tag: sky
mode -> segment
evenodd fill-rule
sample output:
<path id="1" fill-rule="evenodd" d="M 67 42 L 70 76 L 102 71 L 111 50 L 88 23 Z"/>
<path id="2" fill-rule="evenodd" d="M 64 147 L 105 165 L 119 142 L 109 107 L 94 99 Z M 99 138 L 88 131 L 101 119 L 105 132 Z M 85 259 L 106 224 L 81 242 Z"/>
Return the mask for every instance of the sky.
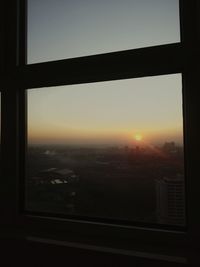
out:
<path id="1" fill-rule="evenodd" d="M 28 0 L 28 63 L 32 63 L 63 59 L 103 53 L 130 49 L 178 42 L 180 41 L 179 4 L 179 0 Z"/>
<path id="2" fill-rule="evenodd" d="M 180 74 L 171 75 L 86 84 L 33 89 L 28 90 L 28 134 L 30 143 L 56 143 L 89 144 L 93 143 L 100 144 L 133 144 L 136 135 L 142 135 L 142 142 L 154 144 L 172 140 L 182 143 L 182 83 Z M 177 0 L 57 0 L 28 0 L 28 64 L 104 53 L 150 46 L 179 42 L 180 38 L 179 8 Z"/>
<path id="3" fill-rule="evenodd" d="M 171 75 L 167 75 L 152 77 L 84 84 L 32 89 L 28 90 L 28 130 L 29 142 L 39 144 L 48 143 L 60 144 L 58 143 L 83 144 L 125 144 L 130 145 L 134 143 L 135 136 L 139 134 L 142 135 L 143 141 L 148 144 L 159 144 L 168 141 L 175 141 L 181 144 L 182 140 L 183 121 L 182 114 L 182 79 L 181 74 L 175 74 Z"/>

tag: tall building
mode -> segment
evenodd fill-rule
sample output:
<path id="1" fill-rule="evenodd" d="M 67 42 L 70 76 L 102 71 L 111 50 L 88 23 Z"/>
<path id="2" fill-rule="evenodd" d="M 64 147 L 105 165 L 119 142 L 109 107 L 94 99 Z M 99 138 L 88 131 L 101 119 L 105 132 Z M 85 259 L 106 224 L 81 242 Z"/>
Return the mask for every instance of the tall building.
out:
<path id="1" fill-rule="evenodd" d="M 161 179 L 156 180 L 157 205 L 157 217 L 158 223 L 176 225 L 185 225 L 185 194 L 184 181 L 183 176 L 176 176 L 178 177 L 171 178 L 165 177 Z"/>

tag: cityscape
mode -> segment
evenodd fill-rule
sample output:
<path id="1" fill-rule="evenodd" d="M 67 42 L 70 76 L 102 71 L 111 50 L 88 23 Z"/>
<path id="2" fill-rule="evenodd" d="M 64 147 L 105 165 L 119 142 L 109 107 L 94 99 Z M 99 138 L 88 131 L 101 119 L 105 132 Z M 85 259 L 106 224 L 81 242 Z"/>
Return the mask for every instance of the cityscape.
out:
<path id="1" fill-rule="evenodd" d="M 182 74 L 171 74 L 142 78 L 118 80 L 34 89 L 27 90 L 27 136 L 26 201 L 26 207 L 27 211 L 43 212 L 98 220 L 102 219 L 155 224 L 185 226 L 184 151 L 183 130 L 182 93 Z"/>
<path id="2" fill-rule="evenodd" d="M 124 131 L 113 131 L 111 127 L 121 125 L 124 119 L 121 115 L 122 111 L 122 106 L 109 105 L 105 107 L 104 99 L 96 98 L 96 90 L 92 99 L 95 104 L 95 110 L 91 111 L 89 104 L 86 111 L 83 99 L 79 103 L 79 110 L 82 104 L 82 109 L 72 116 L 70 108 L 70 101 L 66 106 L 62 116 L 50 104 L 47 100 L 48 91 L 41 96 L 41 91 L 34 90 L 29 92 L 28 129 L 28 144 L 27 151 L 25 205 L 27 211 L 43 212 L 55 214 L 79 216 L 91 218 L 99 218 L 158 224 L 181 226 L 185 226 L 185 188 L 184 165 L 184 155 L 181 111 L 179 106 L 170 114 L 166 103 L 166 115 L 171 116 L 171 120 L 174 124 L 174 131 L 167 130 L 159 132 L 156 137 L 156 131 L 136 131 L 131 128 Z M 136 119 L 135 105 L 130 115 L 126 114 L 127 126 L 130 125 L 133 117 L 137 124 L 141 123 L 142 113 Z M 69 114 L 68 119 L 72 125 L 75 120 L 75 130 L 65 127 L 66 114 Z M 106 108 L 113 112 L 112 117 L 102 115 Z M 148 123 L 149 113 L 144 109 L 145 116 L 143 124 Z M 159 109 L 157 108 L 150 121 L 159 117 Z M 52 128 L 52 118 L 57 113 L 54 122 L 58 124 Z M 126 99 L 134 97 L 127 91 Z M 95 126 L 103 125 L 96 131 L 91 126 Z M 107 126 L 107 130 L 102 131 L 105 122 Z M 174 76 L 174 84 L 180 77 Z M 54 144 L 55 137 L 59 140 L 58 144 Z M 86 126 L 85 122 L 88 122 L 88 131 L 85 131 Z M 130 101 L 130 107 L 125 107 L 131 111 L 132 106 Z M 54 88 L 51 93 L 54 100 Z M 159 122 L 161 126 L 163 117 L 161 117 Z M 179 117 L 179 127 L 175 127 L 177 123 Z M 163 98 L 162 108 L 166 102 Z M 43 108 L 46 100 L 46 110 Z M 52 114 L 48 119 L 47 113 Z M 91 120 L 90 114 L 95 115 Z M 165 79 L 169 83 L 169 76 Z M 61 89 L 65 95 L 65 88 Z M 56 90 L 56 97 L 60 92 Z M 105 82 L 102 86 L 108 86 Z M 104 102 L 104 110 L 101 109 Z M 66 140 L 62 139 L 65 134 Z M 131 80 L 127 87 L 131 85 Z M 73 92 L 68 90 L 68 94 Z M 41 103 L 38 107 L 39 99 Z M 173 121 L 173 116 L 177 119 Z M 38 99 L 37 92 L 40 94 Z M 153 109 L 153 100 L 151 109 Z"/>
<path id="3" fill-rule="evenodd" d="M 141 222 L 182 226 L 185 226 L 184 183 L 184 168 L 183 147 L 175 143 L 174 141 L 166 142 L 158 146 L 146 146 L 140 142 L 143 136 L 138 135 L 134 136 L 139 144 L 131 146 L 88 145 L 29 145 L 27 153 L 26 205 L 26 209 L 30 211 L 35 211 L 82 216 L 92 218 L 103 218 L 123 220 L 134 222 Z"/>

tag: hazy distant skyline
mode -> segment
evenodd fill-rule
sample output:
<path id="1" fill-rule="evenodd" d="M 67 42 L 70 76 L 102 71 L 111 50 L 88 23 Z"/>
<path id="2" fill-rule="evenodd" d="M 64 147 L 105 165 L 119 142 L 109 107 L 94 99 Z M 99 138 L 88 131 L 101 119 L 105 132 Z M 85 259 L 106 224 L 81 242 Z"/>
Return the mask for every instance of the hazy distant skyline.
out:
<path id="1" fill-rule="evenodd" d="M 161 143 L 165 141 L 175 141 L 182 144 L 183 132 L 182 103 L 182 79 L 181 74 L 175 74 L 160 76 L 104 82 L 85 84 L 54 87 L 35 89 L 28 90 L 28 134 L 30 143 L 52 143 L 57 144 L 61 143 L 100 144 L 130 144 L 134 142 L 134 135 L 141 134 L 144 142 L 151 144 Z"/>

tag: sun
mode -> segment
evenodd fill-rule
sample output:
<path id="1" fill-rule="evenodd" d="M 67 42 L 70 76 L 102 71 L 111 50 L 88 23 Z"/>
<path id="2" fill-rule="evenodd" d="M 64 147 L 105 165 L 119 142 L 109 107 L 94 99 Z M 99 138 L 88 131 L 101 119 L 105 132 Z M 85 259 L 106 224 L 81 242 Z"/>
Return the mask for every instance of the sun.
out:
<path id="1" fill-rule="evenodd" d="M 134 137 L 135 140 L 138 141 L 138 142 L 143 140 L 143 136 L 140 134 L 135 134 Z"/>

